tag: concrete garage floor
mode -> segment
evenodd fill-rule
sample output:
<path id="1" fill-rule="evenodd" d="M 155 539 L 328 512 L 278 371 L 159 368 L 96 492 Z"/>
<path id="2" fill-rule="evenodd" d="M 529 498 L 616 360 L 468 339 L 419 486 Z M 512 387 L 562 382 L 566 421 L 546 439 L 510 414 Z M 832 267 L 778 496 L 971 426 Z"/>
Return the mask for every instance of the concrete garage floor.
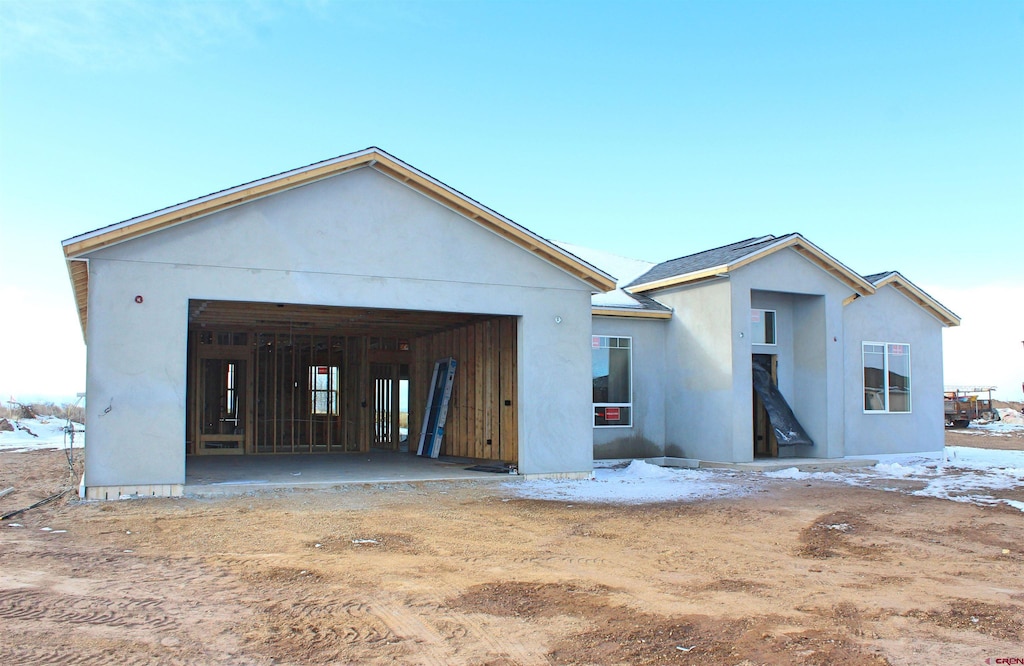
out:
<path id="1" fill-rule="evenodd" d="M 366 453 L 230 456 L 189 456 L 186 461 L 185 495 L 216 496 L 277 489 L 326 487 L 354 483 L 378 483 L 453 480 L 504 481 L 517 477 L 504 473 L 472 471 L 465 469 L 474 465 L 476 461 L 433 460 L 399 452 L 372 450 Z"/>

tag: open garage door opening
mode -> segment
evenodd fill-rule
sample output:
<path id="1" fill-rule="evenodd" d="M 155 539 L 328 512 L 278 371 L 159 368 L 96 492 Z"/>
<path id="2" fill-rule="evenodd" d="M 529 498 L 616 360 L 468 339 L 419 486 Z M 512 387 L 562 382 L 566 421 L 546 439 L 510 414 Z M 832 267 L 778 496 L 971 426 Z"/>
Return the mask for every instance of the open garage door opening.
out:
<path id="1" fill-rule="evenodd" d="M 415 455 L 435 360 L 453 356 L 458 362 L 441 449 L 441 456 L 518 464 L 517 351 L 517 317 L 504 315 L 292 305 L 288 304 L 193 300 L 189 301 L 186 451 L 189 456 L 358 453 L 378 449 Z"/>

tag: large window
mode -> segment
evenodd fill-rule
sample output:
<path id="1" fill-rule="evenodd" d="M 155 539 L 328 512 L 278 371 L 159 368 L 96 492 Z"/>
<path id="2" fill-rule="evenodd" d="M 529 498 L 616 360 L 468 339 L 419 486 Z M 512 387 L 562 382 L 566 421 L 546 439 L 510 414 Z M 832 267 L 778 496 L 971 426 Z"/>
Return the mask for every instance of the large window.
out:
<path id="1" fill-rule="evenodd" d="M 631 426 L 631 337 L 592 336 L 592 361 L 594 422 L 594 426 Z"/>
<path id="2" fill-rule="evenodd" d="M 338 415 L 338 389 L 340 372 L 338 366 L 309 366 L 309 382 L 311 402 L 311 413 L 315 415 Z"/>
<path id="3" fill-rule="evenodd" d="M 864 377 L 864 412 L 887 413 L 905 413 L 911 411 L 910 358 L 910 345 L 902 343 L 863 342 L 862 346 Z"/>
<path id="4" fill-rule="evenodd" d="M 776 345 L 776 311 L 772 310 L 756 309 L 751 309 L 751 344 Z"/>

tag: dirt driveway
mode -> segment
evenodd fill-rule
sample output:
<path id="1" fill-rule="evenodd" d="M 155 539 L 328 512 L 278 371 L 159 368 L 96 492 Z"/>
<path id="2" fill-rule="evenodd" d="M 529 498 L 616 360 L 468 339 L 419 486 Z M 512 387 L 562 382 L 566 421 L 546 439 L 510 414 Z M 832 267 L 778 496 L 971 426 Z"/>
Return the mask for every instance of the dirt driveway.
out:
<path id="1" fill-rule="evenodd" d="M 747 494 L 726 499 L 627 506 L 593 505 L 520 499 L 505 484 L 477 482 L 363 486 L 313 492 L 293 491 L 215 500 L 148 500 L 48 505 L 0 525 L 0 663 L 310 664 L 314 663 L 509 664 L 977 664 L 1024 656 L 1024 513 L 1004 505 L 986 507 L 820 481 L 779 479 L 757 483 Z M 58 487 L 69 476 L 62 452 L 0 453 L 0 487 L 17 486 L 19 491 L 0 500 L 0 511 L 22 506 Z"/>

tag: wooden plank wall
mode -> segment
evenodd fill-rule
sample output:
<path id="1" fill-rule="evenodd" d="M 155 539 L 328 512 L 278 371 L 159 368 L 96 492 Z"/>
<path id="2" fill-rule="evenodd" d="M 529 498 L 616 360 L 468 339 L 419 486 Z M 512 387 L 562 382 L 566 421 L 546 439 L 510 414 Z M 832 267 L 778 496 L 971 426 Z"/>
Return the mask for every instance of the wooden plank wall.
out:
<path id="1" fill-rule="evenodd" d="M 344 342 L 342 337 L 323 334 L 250 333 L 255 345 L 252 374 L 253 378 L 250 404 L 255 404 L 250 453 L 291 453 L 336 451 L 345 450 L 346 434 L 342 414 L 314 414 L 309 374 L 310 366 L 342 367 Z M 338 386 L 339 393 L 345 387 Z"/>
<path id="2" fill-rule="evenodd" d="M 458 362 L 442 445 L 442 455 L 509 462 L 518 462 L 517 349 L 517 321 L 516 317 L 504 316 L 416 339 L 414 346 L 414 361 L 411 368 L 410 425 L 410 449 L 414 451 L 418 443 L 426 400 L 434 365 L 438 359 L 451 356 Z"/>

